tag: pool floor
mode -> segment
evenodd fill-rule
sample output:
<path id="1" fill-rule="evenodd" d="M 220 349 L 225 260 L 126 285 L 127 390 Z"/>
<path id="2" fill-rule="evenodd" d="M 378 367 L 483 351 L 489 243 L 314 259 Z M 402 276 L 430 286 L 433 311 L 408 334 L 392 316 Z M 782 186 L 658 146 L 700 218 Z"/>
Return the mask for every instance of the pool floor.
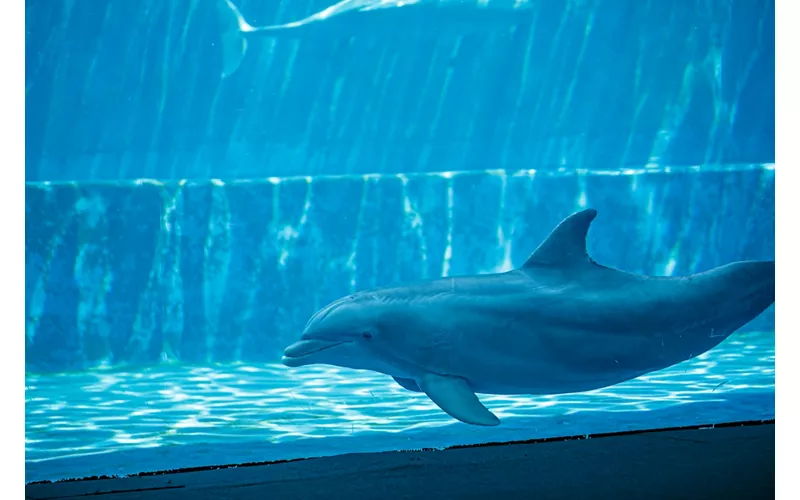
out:
<path id="1" fill-rule="evenodd" d="M 112 370 L 56 374 L 26 374 L 26 481 L 105 475 L 119 475 L 156 470 L 399 449 L 439 448 L 454 445 L 722 422 L 774 418 L 774 332 L 735 335 L 709 353 L 666 370 L 605 389 L 577 394 L 535 397 L 481 395 L 481 399 L 503 422 L 498 428 L 474 427 L 455 421 L 436 407 L 426 396 L 404 390 L 385 375 L 320 366 L 290 369 L 278 364 L 251 365 L 231 364 L 202 366 L 164 365 L 134 371 Z"/>

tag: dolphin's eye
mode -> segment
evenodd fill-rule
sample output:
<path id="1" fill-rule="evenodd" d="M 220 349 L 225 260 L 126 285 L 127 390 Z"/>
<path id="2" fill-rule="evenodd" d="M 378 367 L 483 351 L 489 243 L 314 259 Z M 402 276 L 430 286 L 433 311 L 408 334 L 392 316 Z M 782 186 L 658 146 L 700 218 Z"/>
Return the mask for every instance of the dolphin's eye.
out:
<path id="1" fill-rule="evenodd" d="M 362 333 L 362 338 L 367 339 L 372 339 L 372 335 L 370 332 L 366 331 Z"/>

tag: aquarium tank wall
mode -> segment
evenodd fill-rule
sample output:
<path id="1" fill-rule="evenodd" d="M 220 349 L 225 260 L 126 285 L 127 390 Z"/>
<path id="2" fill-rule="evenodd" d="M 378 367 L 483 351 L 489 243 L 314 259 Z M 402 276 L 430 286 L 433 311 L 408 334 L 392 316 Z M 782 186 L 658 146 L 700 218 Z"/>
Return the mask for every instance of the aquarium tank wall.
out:
<path id="1" fill-rule="evenodd" d="M 772 307 L 709 351 L 666 369 L 585 393 L 477 395 L 502 424 L 486 428 L 457 421 L 425 395 L 381 373 L 320 364 L 291 369 L 280 362 L 285 348 L 297 340 L 313 313 L 332 301 L 358 291 L 444 277 L 497 273 L 518 268 L 565 216 L 587 208 L 598 210 L 587 239 L 590 258 L 603 265 L 650 276 L 684 276 L 740 260 L 774 260 L 774 2 L 770 0 L 428 0 L 186 0 L 26 0 L 26 481 L 33 481 L 384 450 L 410 449 L 627 430 L 774 418 L 774 313 Z"/>

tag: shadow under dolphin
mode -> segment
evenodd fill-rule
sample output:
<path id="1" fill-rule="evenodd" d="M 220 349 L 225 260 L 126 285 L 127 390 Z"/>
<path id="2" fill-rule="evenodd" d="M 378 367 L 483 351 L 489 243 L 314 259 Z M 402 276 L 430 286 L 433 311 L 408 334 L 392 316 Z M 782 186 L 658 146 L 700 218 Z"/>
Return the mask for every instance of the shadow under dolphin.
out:
<path id="1" fill-rule="evenodd" d="M 358 292 L 333 302 L 312 315 L 299 341 L 286 348 L 281 362 L 290 368 L 319 363 L 388 374 L 405 389 L 425 393 L 439 408 L 464 423 L 489 426 L 499 424 L 499 419 L 480 402 L 475 393 L 537 395 L 583 392 L 610 386 L 677 364 L 711 350 L 775 302 L 775 261 L 740 261 L 688 276 L 656 277 L 629 273 L 596 264 L 586 252 L 586 236 L 598 212 L 590 208 L 569 216 L 558 225 L 520 268 L 502 273 L 444 278 L 406 285 Z"/>

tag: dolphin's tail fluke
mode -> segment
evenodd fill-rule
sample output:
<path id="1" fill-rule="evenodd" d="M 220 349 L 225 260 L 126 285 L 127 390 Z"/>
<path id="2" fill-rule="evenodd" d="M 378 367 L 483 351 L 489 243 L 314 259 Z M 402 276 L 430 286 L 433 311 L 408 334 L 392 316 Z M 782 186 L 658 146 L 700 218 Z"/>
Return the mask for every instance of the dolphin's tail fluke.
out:
<path id="1" fill-rule="evenodd" d="M 223 60 L 222 71 L 222 77 L 225 78 L 233 74 L 238 68 L 246 53 L 247 47 L 247 41 L 244 34 L 254 30 L 252 26 L 246 21 L 237 8 L 230 0 L 216 0 L 218 16 L 221 30 L 221 40 Z"/>

